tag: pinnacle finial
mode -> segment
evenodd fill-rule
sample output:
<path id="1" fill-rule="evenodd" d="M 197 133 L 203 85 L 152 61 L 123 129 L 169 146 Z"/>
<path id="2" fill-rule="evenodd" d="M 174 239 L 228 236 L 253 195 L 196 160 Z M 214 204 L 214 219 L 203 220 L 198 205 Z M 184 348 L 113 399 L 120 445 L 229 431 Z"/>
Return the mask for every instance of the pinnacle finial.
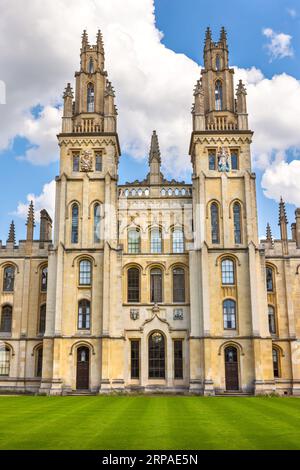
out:
<path id="1" fill-rule="evenodd" d="M 34 207 L 33 202 L 31 199 L 28 210 L 28 215 L 26 224 L 27 228 L 27 238 L 25 239 L 32 241 L 33 239 L 34 229 L 35 225 L 34 214 Z"/>
<path id="2" fill-rule="evenodd" d="M 271 228 L 269 223 L 267 223 L 266 232 L 266 240 L 271 243 L 272 243 L 273 240 Z"/>
<path id="3" fill-rule="evenodd" d="M 212 36 L 210 27 L 207 27 L 205 34 L 205 48 L 209 47 L 211 43 L 212 39 Z"/>
<path id="4" fill-rule="evenodd" d="M 86 29 L 83 30 L 82 39 L 82 48 L 84 48 L 88 46 L 88 36 L 86 30 Z"/>
<path id="5" fill-rule="evenodd" d="M 220 42 L 225 42 L 226 44 L 227 40 L 227 34 L 224 26 L 222 26 L 220 33 Z"/>
<path id="6" fill-rule="evenodd" d="M 105 94 L 106 96 L 110 95 L 114 97 L 115 97 L 115 92 L 111 82 L 108 79 L 106 82 Z"/>
<path id="7" fill-rule="evenodd" d="M 73 91 L 70 83 L 67 83 L 67 85 L 64 91 L 63 97 L 64 99 L 68 97 L 72 98 L 73 100 Z"/>
<path id="8" fill-rule="evenodd" d="M 7 242 L 12 243 L 15 245 L 15 227 L 13 219 L 10 225 L 9 233 L 8 237 Z"/>
<path id="9" fill-rule="evenodd" d="M 278 225 L 282 225 L 283 224 L 287 225 L 288 223 L 285 206 L 285 202 L 283 200 L 282 196 L 280 197 L 279 210 L 279 221 Z"/>
<path id="10" fill-rule="evenodd" d="M 241 78 L 238 83 L 237 90 L 237 95 L 240 94 L 247 94 L 245 86 L 242 81 Z"/>
<path id="11" fill-rule="evenodd" d="M 158 137 L 155 130 L 154 129 L 152 135 L 151 139 L 151 143 L 149 155 L 149 164 L 155 157 L 161 164 L 160 151 L 159 146 Z"/>
<path id="12" fill-rule="evenodd" d="M 29 223 L 33 223 L 31 224 L 35 225 L 34 218 L 34 207 L 33 200 L 31 200 L 29 205 L 28 212 L 27 221 L 26 225 L 28 225 Z"/>
<path id="13" fill-rule="evenodd" d="M 97 45 L 98 49 L 102 52 L 104 52 L 104 48 L 103 37 L 100 29 L 98 29 L 97 36 Z"/>

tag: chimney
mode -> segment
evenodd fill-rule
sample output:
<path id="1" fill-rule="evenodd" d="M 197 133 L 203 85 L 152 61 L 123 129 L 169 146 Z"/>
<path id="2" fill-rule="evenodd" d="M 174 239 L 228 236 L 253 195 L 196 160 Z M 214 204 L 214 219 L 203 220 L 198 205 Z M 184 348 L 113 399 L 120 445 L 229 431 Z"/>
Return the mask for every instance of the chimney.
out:
<path id="1" fill-rule="evenodd" d="M 44 208 L 40 212 L 40 242 L 51 241 L 52 237 L 52 220 L 48 213 Z"/>

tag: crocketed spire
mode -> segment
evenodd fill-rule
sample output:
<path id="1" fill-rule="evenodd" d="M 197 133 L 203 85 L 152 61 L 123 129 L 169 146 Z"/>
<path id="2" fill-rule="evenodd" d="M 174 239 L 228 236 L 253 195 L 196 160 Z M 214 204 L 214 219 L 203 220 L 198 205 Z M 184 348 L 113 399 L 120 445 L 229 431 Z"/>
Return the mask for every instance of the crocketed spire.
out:
<path id="1" fill-rule="evenodd" d="M 12 221 L 10 225 L 9 233 L 8 237 L 7 242 L 12 243 L 15 245 L 15 228 L 14 221 Z"/>
<path id="2" fill-rule="evenodd" d="M 34 208 L 33 201 L 31 200 L 29 205 L 27 221 L 26 223 L 27 229 L 27 235 L 26 239 L 29 241 L 32 241 L 33 239 L 35 223 L 34 214 Z"/>
<path id="3" fill-rule="evenodd" d="M 155 130 L 152 132 L 151 143 L 149 155 L 149 162 L 150 164 L 152 160 L 155 159 L 160 163 L 161 163 L 160 150 L 159 148 L 158 137 Z"/>
<path id="4" fill-rule="evenodd" d="M 280 226 L 283 224 L 287 225 L 288 223 L 285 206 L 285 204 L 282 197 L 280 198 L 279 209 L 279 221 L 278 225 Z"/>

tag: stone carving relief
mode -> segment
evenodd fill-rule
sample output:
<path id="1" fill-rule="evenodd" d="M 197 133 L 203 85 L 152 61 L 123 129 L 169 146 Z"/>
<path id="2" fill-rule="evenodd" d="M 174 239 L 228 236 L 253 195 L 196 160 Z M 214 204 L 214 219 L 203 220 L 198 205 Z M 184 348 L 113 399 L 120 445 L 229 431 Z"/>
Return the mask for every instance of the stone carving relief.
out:
<path id="1" fill-rule="evenodd" d="M 91 150 L 89 149 L 82 151 L 80 162 L 81 166 L 81 171 L 86 172 L 92 171 L 93 164 L 93 160 L 92 156 L 93 154 Z"/>

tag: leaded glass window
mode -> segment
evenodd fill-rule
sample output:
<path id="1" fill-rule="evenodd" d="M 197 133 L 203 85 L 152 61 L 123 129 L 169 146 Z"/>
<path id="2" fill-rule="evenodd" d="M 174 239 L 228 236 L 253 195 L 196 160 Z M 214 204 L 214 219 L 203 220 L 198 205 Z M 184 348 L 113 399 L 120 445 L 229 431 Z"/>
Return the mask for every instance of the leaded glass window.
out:
<path id="1" fill-rule="evenodd" d="M 90 301 L 85 299 L 82 300 L 78 302 L 78 329 L 90 329 Z"/>
<path id="2" fill-rule="evenodd" d="M 224 259 L 221 264 L 222 276 L 222 284 L 229 285 L 231 285 L 235 283 L 235 281 L 234 262 L 232 260 L 228 259 Z"/>
<path id="3" fill-rule="evenodd" d="M 45 267 L 41 270 L 41 290 L 42 292 L 46 292 L 47 290 L 47 285 L 48 273 L 48 269 L 49 268 Z"/>
<path id="4" fill-rule="evenodd" d="M 101 208 L 99 203 L 96 203 L 94 206 L 94 242 L 96 243 L 100 242 L 101 232 Z"/>
<path id="5" fill-rule="evenodd" d="M 42 377 L 42 371 L 43 353 L 43 348 L 41 347 L 39 347 L 36 352 L 36 377 Z"/>
<path id="6" fill-rule="evenodd" d="M 238 170 L 238 156 L 237 151 L 233 151 L 232 153 L 231 151 L 231 169 L 234 170 Z"/>
<path id="7" fill-rule="evenodd" d="M 183 341 L 181 340 L 174 340 L 174 378 L 177 379 L 182 379 L 183 377 Z"/>
<path id="8" fill-rule="evenodd" d="M 140 341 L 138 340 L 131 340 L 131 379 L 139 379 L 140 369 Z"/>
<path id="9" fill-rule="evenodd" d="M 219 234 L 219 211 L 218 206 L 216 203 L 212 203 L 210 208 L 211 214 L 211 233 L 212 243 L 217 245 L 220 241 Z"/>
<path id="10" fill-rule="evenodd" d="M 44 305 L 41 305 L 39 315 L 39 328 L 38 330 L 39 334 L 43 334 L 45 333 L 46 323 L 46 304 L 42 304 Z"/>
<path id="11" fill-rule="evenodd" d="M 152 227 L 150 237 L 151 235 L 151 253 L 161 253 L 162 251 L 162 239 L 161 232 L 159 228 L 153 228 Z"/>
<path id="12" fill-rule="evenodd" d="M 233 207 L 234 227 L 234 239 L 236 244 L 240 244 L 242 242 L 241 231 L 241 207 L 239 203 L 237 202 L 235 202 Z"/>
<path id="13" fill-rule="evenodd" d="M 0 376 L 9 376 L 10 366 L 10 350 L 6 347 L 2 345 L 0 345 Z"/>
<path id="14" fill-rule="evenodd" d="M 96 153 L 95 158 L 95 171 L 97 171 L 101 172 L 102 170 L 102 157 L 101 153 Z"/>
<path id="15" fill-rule="evenodd" d="M 3 291 L 8 292 L 12 292 L 14 289 L 15 269 L 13 266 L 6 266 L 8 267 L 4 268 L 3 279 Z"/>
<path id="16" fill-rule="evenodd" d="M 149 356 L 149 378 L 165 378 L 165 343 L 164 336 L 159 332 L 155 332 L 150 335 L 149 340 L 148 354 Z"/>
<path id="17" fill-rule="evenodd" d="M 279 355 L 279 351 L 275 348 L 272 349 L 273 367 L 274 377 L 279 378 L 280 376 L 280 370 Z"/>
<path id="18" fill-rule="evenodd" d="M 235 301 L 230 299 L 226 299 L 223 303 L 223 311 L 224 329 L 236 329 L 236 303 Z"/>
<path id="19" fill-rule="evenodd" d="M 87 94 L 87 111 L 90 112 L 94 112 L 94 85 L 90 83 L 89 85 L 88 83 Z"/>
<path id="20" fill-rule="evenodd" d="M 88 260 L 81 260 L 79 264 L 79 284 L 82 285 L 90 285 L 91 283 L 91 277 L 92 273 L 91 262 Z"/>
<path id="21" fill-rule="evenodd" d="M 153 303 L 161 303 L 162 301 L 162 273 L 161 269 L 157 268 L 155 268 L 151 270 L 150 275 L 150 293 L 151 297 L 150 301 Z"/>
<path id="22" fill-rule="evenodd" d="M 0 331 L 4 333 L 11 333 L 12 329 L 12 307 L 9 305 L 4 305 L 2 308 L 1 314 L 1 318 Z"/>
<path id="23" fill-rule="evenodd" d="M 173 232 L 172 236 L 173 234 L 173 253 L 183 253 L 184 251 L 184 235 L 183 230 L 180 226 L 180 228 L 174 228 Z"/>
<path id="24" fill-rule="evenodd" d="M 73 171 L 75 172 L 79 172 L 80 168 L 80 157 L 79 153 L 77 153 L 73 155 Z"/>
<path id="25" fill-rule="evenodd" d="M 73 204 L 72 209 L 72 221 L 71 238 L 71 242 L 74 243 L 78 243 L 78 233 L 79 215 L 79 209 L 77 204 Z"/>
<path id="26" fill-rule="evenodd" d="M 276 334 L 276 325 L 275 314 L 275 310 L 273 306 L 269 305 L 268 306 L 268 316 L 269 330 L 270 334 Z"/>
<path id="27" fill-rule="evenodd" d="M 128 302 L 139 302 L 140 300 L 140 272 L 138 268 L 129 268 L 127 274 L 127 294 Z"/>
<path id="28" fill-rule="evenodd" d="M 128 253 L 140 253 L 140 231 L 136 228 L 132 228 L 128 230 Z"/>
<path id="29" fill-rule="evenodd" d="M 269 292 L 273 292 L 274 290 L 274 278 L 273 274 L 274 274 L 273 270 L 271 267 L 267 267 L 266 270 L 266 281 L 267 291 Z"/>
<path id="30" fill-rule="evenodd" d="M 185 302 L 185 273 L 183 268 L 178 267 L 173 269 L 173 302 Z"/>
<path id="31" fill-rule="evenodd" d="M 222 84 L 220 80 L 217 80 L 215 86 L 215 108 L 217 111 L 221 111 L 223 108 L 223 97 Z"/>
<path id="32" fill-rule="evenodd" d="M 215 151 L 211 151 L 213 150 L 209 151 L 208 160 L 209 158 L 209 170 L 216 170 L 216 155 Z"/>

